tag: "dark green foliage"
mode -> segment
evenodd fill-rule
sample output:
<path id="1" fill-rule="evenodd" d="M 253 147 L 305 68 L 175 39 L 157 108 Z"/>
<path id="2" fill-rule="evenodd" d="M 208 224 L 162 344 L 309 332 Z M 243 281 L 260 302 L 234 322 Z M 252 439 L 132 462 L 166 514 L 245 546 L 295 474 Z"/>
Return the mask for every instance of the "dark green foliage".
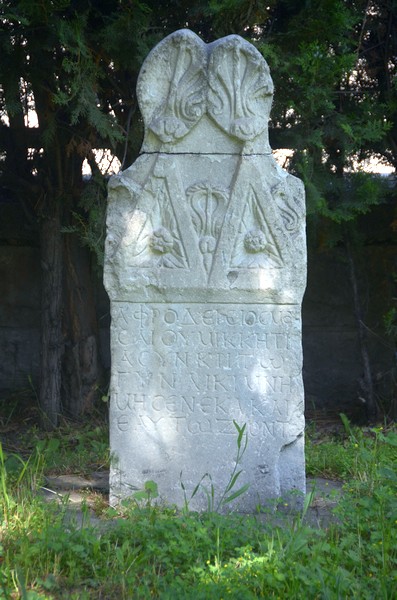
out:
<path id="1" fill-rule="evenodd" d="M 258 40 L 259 47 L 271 65 L 276 91 L 272 115 L 273 137 L 276 147 L 289 147 L 295 151 L 291 166 L 306 184 L 309 214 L 319 213 L 332 221 L 341 222 L 354 219 L 357 215 L 369 211 L 373 205 L 385 198 L 385 192 L 378 180 L 365 179 L 359 162 L 376 153 L 394 164 L 396 157 L 392 149 L 395 145 L 394 131 L 396 122 L 395 92 L 391 85 L 396 73 L 397 38 L 393 29 L 386 33 L 369 60 L 366 41 L 372 35 L 376 20 L 386 11 L 389 24 L 396 24 L 397 15 L 396 8 L 381 2 L 362 2 L 348 3 L 341 0 L 322 0 L 315 3 L 309 2 L 301 3 L 287 2 L 281 2 L 291 16 L 288 20 L 284 17 L 277 28 L 277 9 L 273 28 L 269 26 Z M 384 104 L 380 82 L 386 77 L 390 100 Z M 381 60 L 391 61 L 387 67 Z M 381 75 L 382 63 L 385 70 Z"/>
<path id="2" fill-rule="evenodd" d="M 104 242 L 106 227 L 106 208 L 107 180 L 100 172 L 95 172 L 83 187 L 80 199 L 76 208 L 71 214 L 73 224 L 62 228 L 63 233 L 75 233 L 79 235 L 82 244 L 88 247 L 95 256 L 96 260 L 96 265 L 99 269 L 99 274 L 101 274 L 104 260 Z"/>
<path id="3" fill-rule="evenodd" d="M 292 148 L 298 153 L 307 152 L 318 167 L 322 163 L 329 177 L 375 151 L 394 163 L 396 112 L 395 58 L 396 54 L 396 8 L 393 3 L 360 1 L 349 3 L 342 0 L 322 0 L 318 2 L 232 0 L 136 2 L 83 2 L 78 4 L 66 0 L 57 3 L 5 2 L 2 9 L 3 25 L 0 41 L 3 52 L 8 59 L 0 70 L 0 80 L 3 84 L 2 109 L 15 116 L 25 110 L 20 98 L 19 77 L 23 77 L 37 104 L 49 92 L 51 111 L 42 116 L 42 134 L 47 141 L 52 140 L 57 127 L 71 127 L 76 138 L 72 150 L 87 156 L 95 141 L 102 147 L 104 142 L 116 152 L 121 160 L 125 157 L 124 136 L 140 126 L 135 94 L 136 78 L 143 60 L 153 45 L 173 30 L 187 25 L 208 41 L 223 35 L 237 32 L 256 44 L 269 62 L 276 85 L 275 101 L 272 114 L 274 146 Z M 135 153 L 139 148 L 139 140 L 128 137 Z M 370 47 L 376 35 L 378 44 Z M 78 123 L 80 130 L 73 129 Z"/>

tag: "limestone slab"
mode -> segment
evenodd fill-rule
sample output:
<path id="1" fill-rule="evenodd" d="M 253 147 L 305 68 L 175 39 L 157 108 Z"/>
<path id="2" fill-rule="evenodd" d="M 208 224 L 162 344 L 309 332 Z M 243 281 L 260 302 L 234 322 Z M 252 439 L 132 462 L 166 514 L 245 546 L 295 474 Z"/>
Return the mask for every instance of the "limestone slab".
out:
<path id="1" fill-rule="evenodd" d="M 145 125 L 145 138 L 140 156 L 130 168 L 110 180 L 105 266 L 105 285 L 111 300 L 111 446 L 113 461 L 110 479 L 112 502 L 117 502 L 153 479 L 158 485 L 162 501 L 183 505 L 181 477 L 186 491 L 192 491 L 205 472 L 211 474 L 215 490 L 221 493 L 228 480 L 236 453 L 236 423 L 247 426 L 248 446 L 241 463 L 240 485 L 249 484 L 248 492 L 239 500 L 239 509 L 250 511 L 265 500 L 296 490 L 304 492 L 302 349 L 300 308 L 306 280 L 305 213 L 303 184 L 276 165 L 268 144 L 268 121 L 273 89 L 268 66 L 257 50 L 238 36 L 229 36 L 207 46 L 189 30 L 180 30 L 165 39 L 147 56 L 136 87 Z M 204 509 L 206 496 L 197 494 L 191 508 Z"/>

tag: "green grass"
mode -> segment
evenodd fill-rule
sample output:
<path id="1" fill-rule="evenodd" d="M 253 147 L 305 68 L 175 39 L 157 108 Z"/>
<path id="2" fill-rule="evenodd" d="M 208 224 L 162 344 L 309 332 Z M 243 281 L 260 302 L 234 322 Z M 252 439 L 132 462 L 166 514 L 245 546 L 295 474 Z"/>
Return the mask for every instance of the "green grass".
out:
<path id="1" fill-rule="evenodd" d="M 20 437 L 23 455 L 38 454 L 42 457 L 44 474 L 61 474 L 72 473 L 82 475 L 88 475 L 92 472 L 109 468 L 109 454 L 108 427 L 101 423 L 79 425 L 68 423 L 51 434 L 42 432 L 36 427 L 32 427 Z"/>
<path id="2" fill-rule="evenodd" d="M 0 599 L 81 599 L 182 598 L 206 599 L 235 598 L 342 599 L 349 598 L 394 600 L 397 596 L 397 432 L 352 428 L 347 424 L 346 434 L 339 439 L 315 440 L 307 438 L 307 462 L 309 474 L 346 479 L 344 493 L 338 504 L 335 522 L 326 529 L 308 527 L 304 514 L 275 526 L 274 515 L 245 517 L 233 515 L 181 513 L 171 508 L 159 508 L 149 503 L 127 502 L 119 512 L 107 510 L 99 529 L 70 522 L 66 508 L 44 503 L 36 494 L 43 472 L 76 467 L 84 473 L 106 459 L 103 432 L 98 431 L 90 437 L 88 428 L 77 431 L 65 430 L 68 437 L 79 440 L 65 448 L 50 442 L 62 438 L 62 432 L 44 442 L 37 433 L 29 462 L 9 453 L 0 452 Z M 94 462 L 99 448 L 102 457 Z"/>
<path id="3" fill-rule="evenodd" d="M 392 431 L 385 435 L 383 427 L 365 428 L 351 427 L 345 416 L 341 415 L 345 428 L 345 434 L 336 439 L 332 437 L 325 437 L 318 439 L 316 435 L 306 435 L 306 472 L 308 476 L 347 480 L 354 479 L 362 482 L 376 480 L 379 463 L 393 463 L 396 459 L 396 433 Z"/>

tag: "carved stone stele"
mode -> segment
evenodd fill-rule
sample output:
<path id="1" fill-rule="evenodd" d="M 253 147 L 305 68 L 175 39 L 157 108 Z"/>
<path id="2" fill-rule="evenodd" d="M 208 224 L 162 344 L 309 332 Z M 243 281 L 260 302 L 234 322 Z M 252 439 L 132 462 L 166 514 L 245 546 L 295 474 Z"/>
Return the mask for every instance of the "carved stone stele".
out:
<path id="1" fill-rule="evenodd" d="M 145 136 L 140 156 L 130 168 L 110 180 L 105 263 L 105 285 L 111 300 L 112 325 L 111 332 L 111 500 L 113 504 L 143 487 L 146 480 L 156 481 L 162 501 L 183 505 L 182 481 L 188 498 L 203 475 L 210 473 L 216 494 L 221 494 L 228 481 L 237 449 L 235 423 L 247 426 L 248 446 L 241 462 L 238 486 L 249 483 L 249 490 L 230 507 L 245 511 L 254 510 L 257 505 L 295 490 L 305 493 L 303 395 L 301 333 L 301 303 L 306 281 L 305 213 L 303 183 L 277 166 L 268 143 L 268 124 L 273 88 L 268 66 L 259 52 L 242 38 L 232 35 L 207 45 L 189 30 L 178 31 L 164 39 L 146 58 L 138 80 L 137 93 L 145 125 Z M 197 493 L 191 503 L 191 509 L 205 509 L 206 495 Z"/>

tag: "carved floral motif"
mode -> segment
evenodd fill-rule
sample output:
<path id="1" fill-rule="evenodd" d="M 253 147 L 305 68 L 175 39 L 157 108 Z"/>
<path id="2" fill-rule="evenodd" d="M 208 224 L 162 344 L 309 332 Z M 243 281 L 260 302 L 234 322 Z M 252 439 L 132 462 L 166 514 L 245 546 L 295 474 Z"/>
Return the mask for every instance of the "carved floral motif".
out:
<path id="1" fill-rule="evenodd" d="M 177 223 L 166 187 L 160 184 L 158 189 L 147 188 L 141 202 L 144 200 L 147 207 L 145 211 L 141 208 L 136 210 L 129 226 L 131 230 L 139 232 L 128 248 L 129 264 L 142 267 L 150 267 L 183 268 L 187 266 L 186 256 L 178 230 Z"/>
<path id="2" fill-rule="evenodd" d="M 280 268 L 283 263 L 280 251 L 266 219 L 254 189 L 250 187 L 247 196 L 244 200 L 245 207 L 232 255 L 231 264 L 231 268 Z"/>
<path id="3" fill-rule="evenodd" d="M 153 252 L 161 254 L 165 254 L 171 252 L 173 248 L 174 244 L 174 239 L 170 232 L 164 227 L 159 227 L 158 229 L 154 230 L 149 240 L 149 247 Z"/>
<path id="4" fill-rule="evenodd" d="M 162 142 L 174 142 L 186 135 L 196 123 L 200 120 L 206 109 L 206 63 L 205 46 L 198 37 L 180 38 L 176 36 L 164 41 L 162 47 L 162 58 L 166 79 L 169 83 L 167 87 L 167 92 L 161 104 L 155 108 L 148 124 L 148 128 L 159 137 Z M 153 94 L 153 88 L 158 84 L 156 80 L 148 80 L 145 93 Z M 145 71 L 141 79 L 151 77 Z M 141 104 L 145 105 L 145 98 L 141 98 Z"/>
<path id="5" fill-rule="evenodd" d="M 285 228 L 289 233 L 293 234 L 298 231 L 299 223 L 299 216 L 297 212 L 294 208 L 289 202 L 285 202 L 284 207 L 280 209 L 281 215 Z"/>
<path id="6" fill-rule="evenodd" d="M 273 85 L 266 62 L 256 49 L 237 36 L 229 36 L 214 45 L 207 45 L 196 36 L 192 34 L 188 36 L 170 36 L 161 43 L 161 52 L 157 52 L 152 58 L 157 68 L 143 70 L 140 79 L 140 103 L 143 108 L 143 115 L 149 129 L 164 143 L 174 143 L 185 136 L 206 112 L 223 131 L 243 141 L 252 140 L 266 129 L 269 115 L 273 90 Z M 162 97 L 160 104 L 153 105 L 153 98 L 161 91 Z"/>
<path id="7" fill-rule="evenodd" d="M 282 241 L 285 233 L 292 237 L 299 233 L 300 216 L 292 198 L 273 190 L 268 194 L 257 186 L 254 175 L 249 185 L 242 188 L 238 181 L 251 178 L 236 162 L 236 170 L 223 188 L 213 183 L 217 180 L 211 175 L 207 178 L 205 172 L 200 175 L 203 179 L 186 188 L 176 162 L 171 162 L 165 149 L 153 162 L 141 195 L 137 202 L 125 243 L 128 248 L 128 265 L 143 267 L 187 268 L 202 264 L 209 283 L 221 264 L 235 274 L 234 269 L 254 269 L 281 268 L 284 263 L 285 246 Z M 266 130 L 273 91 L 273 85 L 266 62 L 258 51 L 244 40 L 233 35 L 209 45 L 205 44 L 192 32 L 177 32 L 160 43 L 140 75 L 139 92 L 146 127 L 164 143 L 173 143 L 187 135 L 195 125 L 200 128 L 199 122 L 205 113 L 229 136 L 243 141 L 252 140 Z"/>
<path id="8" fill-rule="evenodd" d="M 264 233 L 261 229 L 255 229 L 248 231 L 244 237 L 244 247 L 248 253 L 256 253 L 260 252 L 265 251 L 267 246 L 267 242 L 266 237 Z"/>
<path id="9" fill-rule="evenodd" d="M 228 197 L 227 191 L 221 188 L 211 186 L 208 182 L 203 182 L 192 186 L 187 190 L 186 194 L 192 209 L 192 221 L 199 238 L 199 248 L 203 258 L 204 268 L 208 274 L 212 265 L 213 254 L 216 248 L 217 241 L 223 221 Z"/>
<path id="10" fill-rule="evenodd" d="M 253 139 L 261 133 L 267 126 L 273 90 L 273 86 L 268 67 L 262 56 L 252 47 L 236 36 L 231 36 L 216 46 L 210 57 L 208 81 L 209 85 L 208 100 L 208 113 L 224 131 L 244 141 Z"/>

